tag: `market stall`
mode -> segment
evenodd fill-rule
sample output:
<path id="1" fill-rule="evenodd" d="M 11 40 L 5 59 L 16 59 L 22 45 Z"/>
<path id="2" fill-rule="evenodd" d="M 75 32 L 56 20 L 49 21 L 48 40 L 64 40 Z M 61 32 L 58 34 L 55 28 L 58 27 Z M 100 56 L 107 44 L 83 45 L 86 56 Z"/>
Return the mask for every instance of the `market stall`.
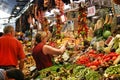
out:
<path id="1" fill-rule="evenodd" d="M 58 48 L 62 45 L 67 41 L 68 43 L 66 47 L 66 50 L 63 55 L 55 56 L 54 56 L 53 60 L 54 66 L 38 71 L 34 71 L 32 72 L 36 74 L 34 77 L 29 77 L 33 75 L 32 74 L 28 74 L 29 78 L 33 78 L 36 80 L 42 79 L 43 80 L 119 80 L 120 78 L 120 72 L 119 68 L 120 64 L 119 65 L 120 59 L 120 37 L 119 30 L 119 19 L 117 19 L 119 15 L 118 14 L 120 13 L 116 13 L 114 5 L 119 5 L 119 1 L 118 0 L 118 4 L 116 0 L 114 0 L 114 4 L 113 1 L 100 0 L 76 1 L 72 0 L 66 6 L 65 3 L 61 0 L 55 0 L 54 4 L 56 4 L 56 5 L 55 9 L 51 4 L 49 8 L 47 4 L 43 3 L 45 5 L 40 6 L 41 2 L 38 2 L 37 0 L 19 20 L 18 18 L 17 25 L 20 26 L 25 26 L 20 28 L 19 27 L 18 31 L 22 31 L 24 35 L 25 38 L 23 38 L 23 44 L 25 45 L 25 49 L 27 57 L 26 64 L 25 64 L 29 71 L 30 68 L 35 66 L 34 60 L 32 59 L 31 52 L 32 48 L 34 45 L 34 38 L 35 34 L 39 32 L 44 32 L 47 36 L 49 33 L 48 34 L 49 31 L 52 35 L 48 41 L 47 44 L 54 47 Z M 23 23 L 20 21 L 25 20 Z M 46 0 L 44 0 L 45 3 Z M 54 0 L 49 0 L 52 1 Z"/>

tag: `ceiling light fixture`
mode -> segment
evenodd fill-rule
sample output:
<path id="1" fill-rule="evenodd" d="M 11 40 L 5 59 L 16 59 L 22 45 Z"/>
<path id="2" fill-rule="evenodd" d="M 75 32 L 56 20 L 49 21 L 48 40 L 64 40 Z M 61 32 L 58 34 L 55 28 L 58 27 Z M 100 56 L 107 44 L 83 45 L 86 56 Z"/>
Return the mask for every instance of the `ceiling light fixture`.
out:
<path id="1" fill-rule="evenodd" d="M 15 13 L 18 13 L 14 11 L 13 13 L 17 14 Z"/>
<path id="2" fill-rule="evenodd" d="M 17 6 L 16 9 L 19 10 L 20 8 L 21 7 Z"/>
<path id="3" fill-rule="evenodd" d="M 16 15 L 12 14 L 11 17 L 12 15 L 12 17 Z"/>

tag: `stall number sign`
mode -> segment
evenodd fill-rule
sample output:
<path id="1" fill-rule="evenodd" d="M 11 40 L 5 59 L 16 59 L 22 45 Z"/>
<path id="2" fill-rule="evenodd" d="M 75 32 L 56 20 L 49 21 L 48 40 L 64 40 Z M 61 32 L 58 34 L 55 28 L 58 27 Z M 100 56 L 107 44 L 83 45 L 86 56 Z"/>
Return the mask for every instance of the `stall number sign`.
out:
<path id="1" fill-rule="evenodd" d="M 87 9 L 87 13 L 88 13 L 87 17 L 94 16 L 96 12 L 95 6 L 91 6 L 93 7 L 88 7 Z"/>

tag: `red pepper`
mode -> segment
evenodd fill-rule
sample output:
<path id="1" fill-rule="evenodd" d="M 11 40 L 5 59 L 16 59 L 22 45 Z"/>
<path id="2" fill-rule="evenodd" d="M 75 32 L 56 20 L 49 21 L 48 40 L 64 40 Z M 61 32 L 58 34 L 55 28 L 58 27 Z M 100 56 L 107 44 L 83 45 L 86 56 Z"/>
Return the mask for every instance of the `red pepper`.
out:
<path id="1" fill-rule="evenodd" d="M 113 59 L 111 60 L 114 60 L 118 57 L 115 56 L 111 58 Z"/>
<path id="2" fill-rule="evenodd" d="M 91 62 L 85 65 L 88 67 L 93 66 L 97 66 L 97 67 L 101 64 L 99 60 L 94 60 L 96 61 Z"/>
<path id="3" fill-rule="evenodd" d="M 84 55 L 80 57 L 76 62 L 78 64 L 80 64 L 85 65 L 85 64 L 90 62 L 90 61 L 89 57 L 88 57 Z"/>
<path id="4" fill-rule="evenodd" d="M 107 62 L 111 60 L 111 59 L 112 58 L 108 57 L 104 59 L 104 62 Z"/>

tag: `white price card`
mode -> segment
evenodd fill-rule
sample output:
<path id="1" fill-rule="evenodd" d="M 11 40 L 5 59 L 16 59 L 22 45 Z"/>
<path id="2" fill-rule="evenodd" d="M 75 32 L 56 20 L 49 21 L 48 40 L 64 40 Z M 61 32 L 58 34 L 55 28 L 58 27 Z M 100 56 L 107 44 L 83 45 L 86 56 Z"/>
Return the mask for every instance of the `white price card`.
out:
<path id="1" fill-rule="evenodd" d="M 92 7 L 88 7 L 87 10 L 88 12 L 87 17 L 94 16 L 96 12 L 95 6 L 90 6 Z"/>

